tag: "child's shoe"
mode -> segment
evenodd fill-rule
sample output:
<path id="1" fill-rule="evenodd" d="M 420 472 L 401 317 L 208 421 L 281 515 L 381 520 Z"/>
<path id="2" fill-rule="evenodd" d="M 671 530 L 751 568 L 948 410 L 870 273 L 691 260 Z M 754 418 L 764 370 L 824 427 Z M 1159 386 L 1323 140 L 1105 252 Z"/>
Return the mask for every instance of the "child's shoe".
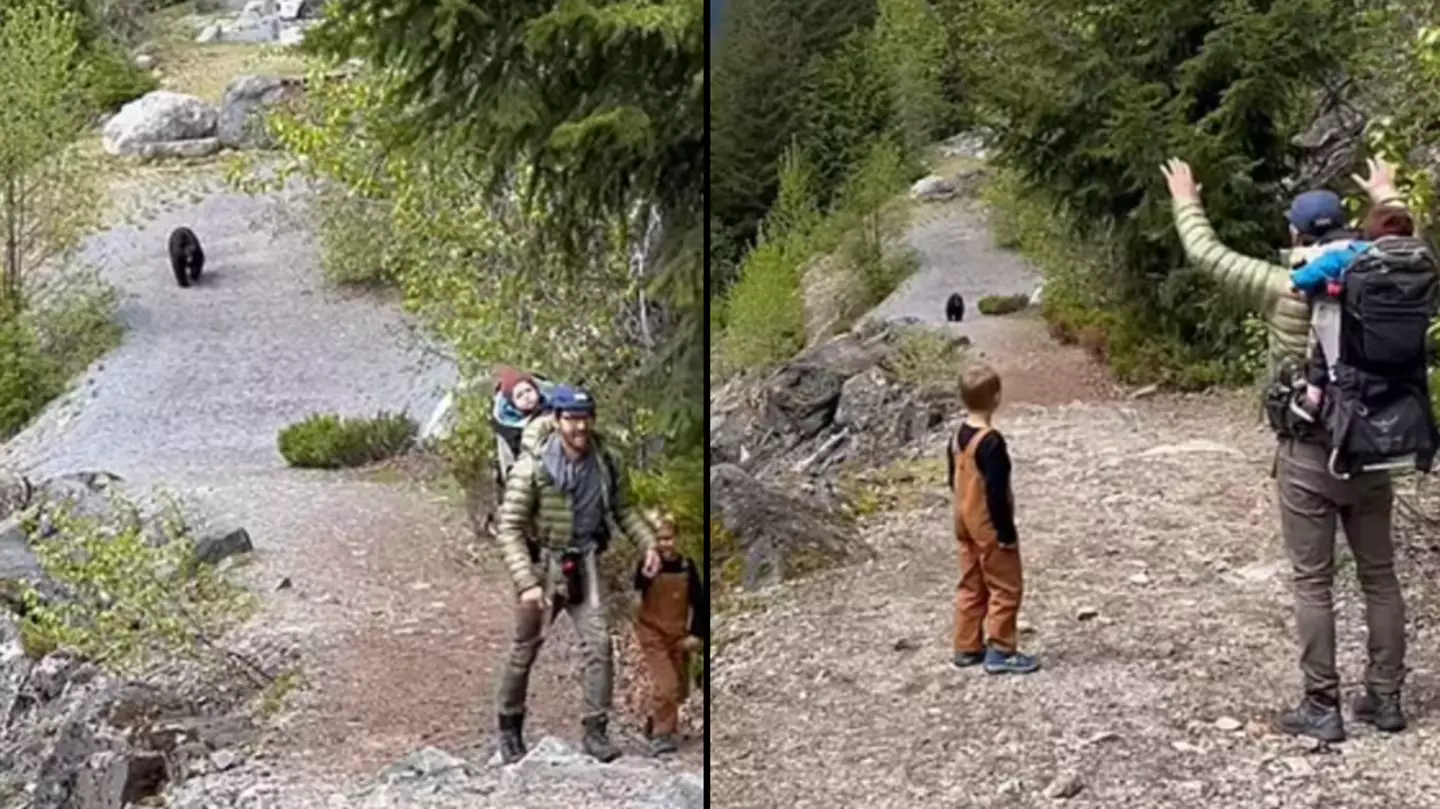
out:
<path id="1" fill-rule="evenodd" d="M 986 658 L 985 652 L 963 652 L 955 653 L 952 659 L 952 664 L 958 668 L 964 668 L 969 667 L 983 663 Z"/>
<path id="2" fill-rule="evenodd" d="M 650 741 L 650 749 L 653 756 L 660 756 L 674 754 L 678 752 L 678 745 L 673 735 L 667 734 L 659 734 L 652 737 Z"/>
<path id="3" fill-rule="evenodd" d="M 1026 674 L 1035 672 L 1040 668 L 1040 664 L 1034 657 L 1017 652 L 1007 653 L 991 647 L 986 652 L 984 658 L 984 668 L 987 674 Z"/>

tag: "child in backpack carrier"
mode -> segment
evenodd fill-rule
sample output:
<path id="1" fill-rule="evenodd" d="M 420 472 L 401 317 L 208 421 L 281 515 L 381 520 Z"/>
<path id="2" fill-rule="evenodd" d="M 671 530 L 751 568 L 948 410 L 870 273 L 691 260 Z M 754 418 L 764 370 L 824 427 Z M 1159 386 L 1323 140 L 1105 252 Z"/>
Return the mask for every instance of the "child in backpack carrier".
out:
<path id="1" fill-rule="evenodd" d="M 1330 250 L 1321 253 L 1291 273 L 1291 285 L 1294 290 L 1309 297 L 1316 308 L 1312 322 L 1324 360 L 1321 368 L 1336 361 L 1339 341 L 1339 325 L 1333 300 L 1339 297 L 1344 275 L 1367 251 L 1387 237 L 1413 237 L 1415 229 L 1413 220 L 1407 211 L 1401 208 L 1383 206 L 1372 209 L 1365 220 L 1363 240 L 1345 242 Z M 1309 423 L 1317 421 L 1323 401 L 1323 376 L 1317 371 L 1310 374 L 1303 389 L 1291 403 L 1291 410 L 1299 418 Z"/>

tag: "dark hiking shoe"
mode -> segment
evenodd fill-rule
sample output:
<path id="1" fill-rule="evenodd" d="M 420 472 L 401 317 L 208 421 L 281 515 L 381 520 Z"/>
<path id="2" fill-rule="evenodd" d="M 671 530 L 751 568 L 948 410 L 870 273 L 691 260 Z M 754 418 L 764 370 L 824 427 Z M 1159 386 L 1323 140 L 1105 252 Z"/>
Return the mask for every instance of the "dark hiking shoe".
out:
<path id="1" fill-rule="evenodd" d="M 519 715 L 499 715 L 499 734 L 498 745 L 502 763 L 506 765 L 516 763 L 526 755 L 527 751 L 523 739 L 523 726 L 524 714 Z"/>
<path id="2" fill-rule="evenodd" d="M 653 737 L 650 742 L 650 748 L 653 755 L 658 756 L 673 754 L 678 753 L 678 745 L 673 735 L 669 734 L 658 734 Z"/>
<path id="3" fill-rule="evenodd" d="M 1275 721 L 1276 729 L 1289 735 L 1304 736 L 1327 742 L 1340 742 L 1345 740 L 1346 736 L 1338 704 L 1328 700 L 1307 695 L 1297 707 L 1281 714 Z"/>
<path id="4" fill-rule="evenodd" d="M 1017 652 L 1006 653 L 992 647 L 986 651 L 983 662 L 985 671 L 989 674 L 1028 674 L 1039 670 L 1040 664 L 1034 657 Z"/>
<path id="5" fill-rule="evenodd" d="M 1393 733 L 1404 730 L 1408 725 L 1401 702 L 1400 692 L 1386 693 L 1377 693 L 1367 687 L 1366 691 L 1355 699 L 1352 707 L 1355 720 L 1370 724 L 1382 731 Z"/>
<path id="6" fill-rule="evenodd" d="M 961 652 L 954 655 L 952 659 L 953 665 L 959 668 L 964 668 L 969 667 L 983 663 L 986 657 L 984 652 Z"/>
<path id="7" fill-rule="evenodd" d="M 607 729 L 607 718 L 602 716 L 583 720 L 584 734 L 582 742 L 582 746 L 585 752 L 603 763 L 607 763 L 620 757 L 621 753 L 620 749 L 610 740 Z"/>

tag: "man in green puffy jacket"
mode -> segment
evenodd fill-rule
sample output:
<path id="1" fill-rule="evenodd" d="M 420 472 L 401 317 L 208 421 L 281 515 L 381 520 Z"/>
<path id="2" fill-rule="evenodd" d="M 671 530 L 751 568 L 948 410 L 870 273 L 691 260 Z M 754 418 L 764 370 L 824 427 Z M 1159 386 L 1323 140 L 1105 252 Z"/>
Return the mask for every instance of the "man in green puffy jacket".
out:
<path id="1" fill-rule="evenodd" d="M 1343 526 L 1356 561 L 1357 575 L 1364 594 L 1369 640 L 1365 690 L 1354 703 L 1354 717 L 1393 733 L 1407 726 L 1399 695 L 1405 675 L 1405 606 L 1395 571 L 1391 531 L 1393 492 L 1387 472 L 1360 473 L 1341 481 L 1327 470 L 1328 440 L 1320 430 L 1281 431 L 1275 472 L 1283 538 L 1292 567 L 1305 694 L 1298 706 L 1279 715 L 1275 725 L 1284 732 L 1330 741 L 1344 740 L 1345 732 L 1340 712 L 1333 603 L 1334 545 L 1337 522 Z M 1290 290 L 1289 267 L 1241 255 L 1220 244 L 1201 206 L 1198 186 L 1185 162 L 1172 158 L 1162 170 L 1174 201 L 1174 220 L 1188 259 L 1268 317 L 1271 375 L 1285 376 L 1307 363 L 1311 355 L 1309 304 Z M 1354 237 L 1345 231 L 1345 214 L 1336 195 L 1312 191 L 1297 197 L 1289 215 L 1292 239 L 1298 248 L 1322 249 L 1326 242 Z M 1354 177 L 1375 205 L 1403 206 L 1388 165 L 1372 159 L 1369 178 Z"/>
<path id="2" fill-rule="evenodd" d="M 583 647 L 584 749 L 600 761 L 611 761 L 621 753 L 609 739 L 607 724 L 613 696 L 613 657 L 598 561 L 615 532 L 627 535 L 644 553 L 644 567 L 653 574 L 661 564 L 650 527 L 628 502 L 618 461 L 592 430 L 596 404 L 587 392 L 562 385 L 555 388 L 549 401 L 553 413 L 526 426 L 520 455 L 508 473 L 498 517 L 498 543 L 517 595 L 514 639 L 497 694 L 500 750 L 502 762 L 511 764 L 524 756 L 523 723 L 529 676 L 548 626 L 562 609 L 569 614 Z"/>

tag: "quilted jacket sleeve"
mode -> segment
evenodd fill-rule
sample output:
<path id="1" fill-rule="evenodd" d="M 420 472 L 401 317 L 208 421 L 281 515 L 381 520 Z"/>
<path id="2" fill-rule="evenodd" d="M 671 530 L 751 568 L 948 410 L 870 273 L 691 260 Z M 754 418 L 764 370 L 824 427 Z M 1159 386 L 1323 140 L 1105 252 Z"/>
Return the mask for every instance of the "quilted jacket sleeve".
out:
<path id="1" fill-rule="evenodd" d="M 512 467 L 506 481 L 504 496 L 499 509 L 497 539 L 505 566 L 518 592 L 542 585 L 535 573 L 525 541 L 525 529 L 532 521 L 536 509 L 538 496 L 535 481 L 534 456 L 524 454 Z"/>

